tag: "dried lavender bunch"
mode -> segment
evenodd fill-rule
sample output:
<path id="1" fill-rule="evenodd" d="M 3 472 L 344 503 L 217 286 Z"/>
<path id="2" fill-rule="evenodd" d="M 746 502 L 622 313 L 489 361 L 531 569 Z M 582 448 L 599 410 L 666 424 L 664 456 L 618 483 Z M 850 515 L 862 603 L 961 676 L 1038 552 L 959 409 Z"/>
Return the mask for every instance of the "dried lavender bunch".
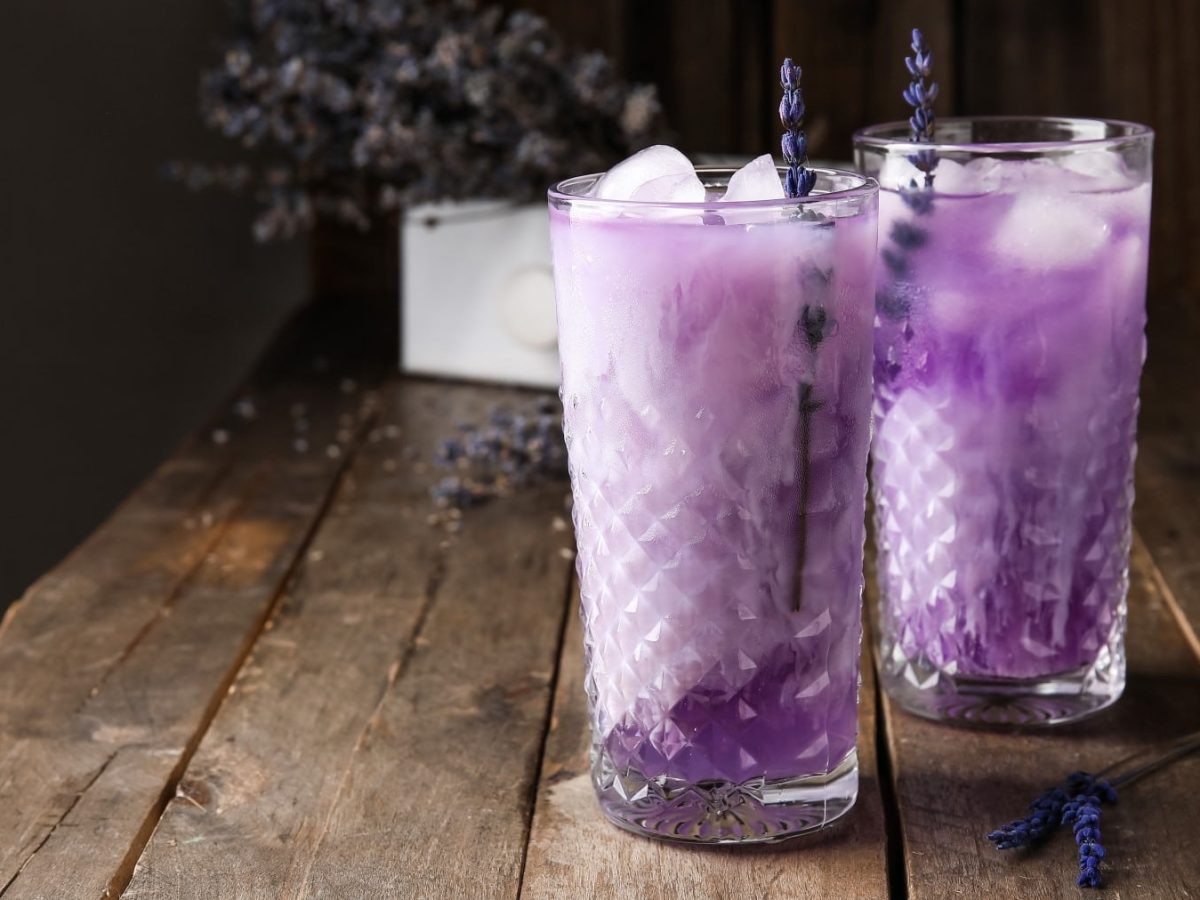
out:
<path id="1" fill-rule="evenodd" d="M 1098 865 L 1105 855 L 1099 827 L 1101 802 L 1112 804 L 1117 803 L 1117 791 L 1110 782 L 1085 772 L 1075 772 L 1061 785 L 1044 792 L 1030 807 L 1031 815 L 989 833 L 986 838 L 999 850 L 1033 846 L 1043 841 L 1060 825 L 1072 825 L 1078 849 L 1080 873 L 1077 879 L 1078 886 L 1096 888 L 1103 884 Z"/>
<path id="2" fill-rule="evenodd" d="M 931 77 L 933 56 L 925 41 L 921 29 L 913 28 L 912 33 L 912 56 L 905 56 L 905 63 L 912 79 L 903 92 L 903 98 L 913 109 L 909 121 L 913 143 L 931 143 L 933 139 L 933 130 L 935 119 L 933 104 L 938 94 L 938 84 L 932 81 L 926 84 L 926 79 Z M 909 160 L 924 176 L 924 188 L 932 188 L 937 160 L 936 151 L 925 150 L 909 156 Z"/>
<path id="3" fill-rule="evenodd" d="M 653 87 L 621 83 L 602 53 L 572 54 L 544 20 L 529 13 L 477 7 L 475 0 L 234 0 L 235 36 L 226 44 L 223 61 L 202 75 L 200 97 L 205 123 L 268 161 L 230 166 L 176 162 L 167 173 L 192 187 L 252 191 L 264 208 L 254 228 L 259 240 L 288 237 L 325 216 L 366 229 L 373 218 L 422 201 L 471 197 L 532 198 L 554 179 L 579 171 L 599 170 L 661 136 L 660 110 Z"/>
<path id="4" fill-rule="evenodd" d="M 499 408 L 492 409 L 487 426 L 468 424 L 461 425 L 459 436 L 442 440 L 434 462 L 455 473 L 443 477 L 431 490 L 432 498 L 442 508 L 463 509 L 478 505 L 520 486 L 548 480 L 559 480 L 566 476 L 566 452 L 560 413 L 555 402 L 547 398 L 540 400 L 532 417 Z"/>
<path id="5" fill-rule="evenodd" d="M 780 119 L 785 129 L 782 139 L 782 153 L 788 167 L 784 182 L 785 193 L 790 199 L 808 196 L 814 186 L 816 178 L 815 173 L 804 167 L 807 160 L 807 145 L 803 127 L 803 121 L 806 109 L 799 83 L 803 71 L 787 57 L 781 67 L 780 76 L 783 93 L 779 108 Z"/>
<path id="6" fill-rule="evenodd" d="M 1144 764 L 1105 778 L 1085 772 L 1075 772 L 1061 785 L 1044 792 L 1030 807 L 1031 813 L 988 834 L 987 838 L 999 850 L 1027 847 L 1043 841 L 1060 825 L 1072 825 L 1078 850 L 1079 874 L 1075 883 L 1080 887 L 1099 888 L 1104 883 L 1098 866 L 1105 856 L 1100 829 L 1101 804 L 1115 805 L 1119 797 L 1116 791 L 1200 749 L 1200 732 L 1183 737 L 1157 756 Z M 1109 767 L 1105 771 L 1116 769 L 1128 763 L 1128 758 Z"/>
<path id="7" fill-rule="evenodd" d="M 1030 814 L 989 833 L 986 837 L 999 850 L 1022 848 L 1035 845 L 1046 839 L 1063 821 L 1063 811 L 1073 797 L 1094 791 L 1111 792 L 1115 803 L 1115 792 L 1107 782 L 1099 781 L 1091 774 L 1084 772 L 1075 772 L 1068 776 L 1064 784 L 1051 788 L 1039 796 L 1030 806 Z"/>

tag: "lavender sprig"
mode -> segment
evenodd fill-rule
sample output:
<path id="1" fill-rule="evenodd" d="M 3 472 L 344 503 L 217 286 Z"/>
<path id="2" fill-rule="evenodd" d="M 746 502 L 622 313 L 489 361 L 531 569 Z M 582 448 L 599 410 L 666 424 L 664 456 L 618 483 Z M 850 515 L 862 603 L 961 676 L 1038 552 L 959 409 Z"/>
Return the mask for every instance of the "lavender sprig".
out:
<path id="1" fill-rule="evenodd" d="M 783 93 L 779 109 L 780 119 L 785 129 L 782 139 L 782 153 L 788 167 L 784 182 L 785 193 L 790 199 L 808 196 L 815 184 L 816 176 L 812 170 L 805 168 L 807 157 L 807 143 L 803 128 L 803 120 L 806 109 L 799 83 L 803 71 L 787 57 L 781 66 L 780 75 Z"/>
<path id="2" fill-rule="evenodd" d="M 889 235 L 890 244 L 881 248 L 880 255 L 891 277 L 879 285 L 875 305 L 885 318 L 893 320 L 907 319 L 911 311 L 911 290 L 906 289 L 904 281 L 910 277 L 911 255 L 927 243 L 929 233 L 913 222 L 898 219 L 893 222 Z M 904 99 L 914 109 L 909 121 L 913 143 L 928 143 L 932 141 L 934 120 L 933 103 L 939 91 L 935 82 L 926 83 L 932 72 L 933 55 L 919 29 L 912 30 L 912 47 L 914 55 L 905 57 L 905 63 L 912 80 L 903 92 Z M 917 217 L 927 215 L 933 208 L 933 173 L 937 163 L 937 152 L 931 149 L 920 151 L 906 157 L 923 175 L 923 185 L 912 179 L 907 186 L 900 187 L 900 197 Z"/>
<path id="3" fill-rule="evenodd" d="M 807 518 L 811 492 L 811 464 L 813 416 L 824 405 L 815 395 L 814 384 L 806 379 L 799 384 L 797 401 L 799 412 L 797 442 L 799 473 L 799 487 L 796 565 L 793 596 L 793 611 L 799 612 L 802 602 L 803 575 L 807 554 Z M 833 333 L 836 324 L 830 319 L 824 306 L 806 303 L 797 326 L 797 335 L 802 337 L 810 352 L 815 354 L 827 336 Z"/>
<path id="4" fill-rule="evenodd" d="M 1022 819 L 1018 819 L 989 833 L 986 837 L 999 850 L 1022 848 L 1036 845 L 1046 839 L 1062 822 L 1063 810 L 1072 797 L 1095 789 L 1097 784 L 1095 776 L 1085 772 L 1076 772 L 1068 776 L 1064 785 L 1056 786 L 1042 793 L 1030 806 L 1030 814 Z"/>
<path id="5" fill-rule="evenodd" d="M 903 92 L 903 98 L 913 109 L 909 121 L 913 143 L 932 143 L 935 118 L 933 104 L 938 94 L 938 84 L 932 80 L 926 85 L 926 79 L 931 77 L 933 56 L 925 41 L 920 29 L 913 28 L 911 46 L 914 56 L 905 56 L 905 63 L 912 80 Z M 937 160 L 936 151 L 924 150 L 909 156 L 909 161 L 924 174 L 924 188 L 932 187 Z"/>
<path id="6" fill-rule="evenodd" d="M 1098 792 L 1080 793 L 1064 805 L 1061 823 L 1072 826 L 1078 848 L 1080 873 L 1077 879 L 1077 886 L 1099 888 L 1103 881 L 1098 867 L 1105 854 L 1101 841 L 1100 819 L 1101 813 L 1100 804 L 1103 797 L 1104 802 L 1115 803 L 1117 798 L 1115 790 L 1106 782 L 1098 782 L 1096 786 Z"/>
<path id="7" fill-rule="evenodd" d="M 1106 854 L 1101 841 L 1100 821 L 1102 804 L 1116 805 L 1118 797 L 1117 791 L 1187 755 L 1200 750 L 1200 732 L 1185 736 L 1150 761 L 1107 778 L 1085 772 L 1076 772 L 1069 776 L 1062 785 L 1047 790 L 1030 805 L 1031 814 L 990 832 L 986 837 L 999 850 L 1028 847 L 1044 841 L 1058 825 L 1072 825 L 1078 850 L 1079 875 L 1076 882 L 1079 887 L 1099 888 L 1104 883 L 1099 867 Z M 1123 767 L 1142 754 L 1136 754 L 1105 768 L 1105 773 Z"/>

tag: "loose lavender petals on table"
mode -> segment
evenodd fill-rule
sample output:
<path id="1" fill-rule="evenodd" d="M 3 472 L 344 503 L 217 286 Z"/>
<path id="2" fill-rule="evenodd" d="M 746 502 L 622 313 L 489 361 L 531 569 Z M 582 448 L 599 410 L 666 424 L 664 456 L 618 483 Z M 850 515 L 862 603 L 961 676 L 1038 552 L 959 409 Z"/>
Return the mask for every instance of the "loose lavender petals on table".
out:
<path id="1" fill-rule="evenodd" d="M 784 183 L 785 193 L 788 198 L 807 197 L 815 185 L 816 173 L 804 167 L 807 157 L 807 145 L 803 127 L 805 105 L 800 87 L 801 70 L 789 57 L 782 63 L 780 75 L 783 93 L 779 109 L 780 119 L 786 130 L 782 137 L 782 153 L 788 167 Z"/>
<path id="2" fill-rule="evenodd" d="M 558 404 L 547 398 L 538 402 L 535 415 L 531 417 L 496 408 L 489 413 L 489 425 L 482 427 L 470 424 L 460 425 L 461 435 L 441 441 L 435 457 L 437 465 L 452 471 L 431 488 L 431 495 L 440 508 L 460 510 L 478 505 L 526 484 L 562 478 L 566 476 L 566 455 Z"/>

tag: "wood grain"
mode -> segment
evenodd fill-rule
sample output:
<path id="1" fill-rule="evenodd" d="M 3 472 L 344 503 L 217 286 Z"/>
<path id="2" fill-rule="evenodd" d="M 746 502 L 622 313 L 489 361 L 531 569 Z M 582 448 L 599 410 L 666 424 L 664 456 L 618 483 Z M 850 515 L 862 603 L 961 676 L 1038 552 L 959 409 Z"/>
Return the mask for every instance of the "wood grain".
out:
<path id="1" fill-rule="evenodd" d="M 767 848 L 705 848 L 685 847 L 633 836 L 610 825 L 600 813 L 589 776 L 589 728 L 583 677 L 582 625 L 573 609 L 564 646 L 554 710 L 543 763 L 521 897 L 554 900 L 566 897 L 617 898 L 636 896 L 643 898 L 879 898 L 888 896 L 885 826 L 875 756 L 875 684 L 868 657 L 864 661 L 859 718 L 860 794 L 854 810 L 828 831 Z"/>
<path id="2" fill-rule="evenodd" d="M 564 485 L 549 484 L 468 512 L 457 540 L 430 526 L 427 465 L 438 436 L 452 432 L 457 421 L 479 420 L 486 402 L 530 403 L 526 394 L 409 382 L 396 387 L 385 401 L 386 431 L 398 429 L 399 437 L 365 445 L 298 577 L 205 739 L 141 861 L 126 898 L 201 897 L 515 896 L 572 564 L 563 516 Z"/>
<path id="3" fill-rule="evenodd" d="M 884 707 L 900 822 L 903 832 L 909 898 L 944 898 L 986 884 L 989 897 L 1078 898 L 1076 851 L 1068 833 L 1057 834 L 1046 846 L 1031 852 L 995 852 L 983 837 L 989 830 L 1024 814 L 1027 803 L 1056 781 L 1077 769 L 1096 771 L 1131 754 L 1147 752 L 1200 727 L 1200 665 L 1183 638 L 1152 576 L 1150 564 L 1140 543 L 1133 552 L 1128 641 L 1129 681 L 1125 695 L 1113 708 L 1088 721 L 1042 733 L 1017 734 L 952 728 L 912 717 L 887 700 Z M 1105 888 L 1097 897 L 1185 897 L 1200 881 L 1200 854 L 1195 854 L 1190 835 L 1178 825 L 1194 815 L 1195 786 L 1200 782 L 1200 757 L 1194 756 L 1123 791 L 1119 805 L 1105 811 L 1103 827 L 1108 859 Z"/>
<path id="4" fill-rule="evenodd" d="M 259 629 L 295 558 L 320 515 L 341 466 L 341 456 L 294 453 L 292 404 L 302 395 L 309 404 L 309 437 L 323 448 L 344 438 L 339 454 L 352 452 L 354 420 L 362 395 L 349 396 L 327 377 L 322 388 L 292 380 L 261 389 L 256 414 L 220 423 L 228 442 L 214 443 L 206 432 L 165 465 L 72 557 L 31 589 L 5 628 L 0 653 L 0 896 L 17 897 L 95 896 L 119 890 L 170 789 Z"/>
<path id="5" fill-rule="evenodd" d="M 1154 578 L 1167 606 L 1175 615 L 1182 632 L 1200 660 L 1200 560 L 1196 554 L 1200 542 L 1200 504 L 1180 500 L 1200 496 L 1200 440 L 1185 434 L 1166 435 L 1152 434 L 1140 437 L 1136 482 L 1137 499 L 1134 508 L 1134 521 Z"/>
<path id="6" fill-rule="evenodd" d="M 1196 653 L 1200 657 L 1200 569 L 1195 548 L 1200 545 L 1200 509 L 1194 500 L 1200 493 L 1200 422 L 1195 414 L 1200 402 L 1200 386 L 1195 377 L 1195 348 L 1200 339 L 1200 318 L 1184 315 L 1181 307 L 1169 308 L 1159 304 L 1165 315 L 1149 321 L 1148 336 L 1149 353 L 1142 383 L 1142 411 L 1140 416 L 1136 476 L 1136 499 L 1133 511 L 1135 527 L 1151 559 L 1160 589 Z M 1200 310 L 1200 295 L 1188 301 L 1186 305 Z"/>

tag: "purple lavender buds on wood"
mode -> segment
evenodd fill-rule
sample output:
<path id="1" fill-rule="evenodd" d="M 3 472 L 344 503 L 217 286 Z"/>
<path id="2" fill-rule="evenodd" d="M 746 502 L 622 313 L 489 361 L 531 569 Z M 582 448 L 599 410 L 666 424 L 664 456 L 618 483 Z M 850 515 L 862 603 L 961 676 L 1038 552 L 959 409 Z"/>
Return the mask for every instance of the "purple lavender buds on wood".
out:
<path id="1" fill-rule="evenodd" d="M 1080 873 L 1076 884 L 1081 887 L 1100 888 L 1103 882 L 1099 869 L 1099 864 L 1106 854 L 1101 841 L 1100 819 L 1101 815 L 1100 802 L 1116 803 L 1116 791 L 1106 782 L 1096 782 L 1092 792 L 1078 794 L 1063 806 L 1062 824 L 1072 826 L 1078 848 Z"/>
<path id="2" fill-rule="evenodd" d="M 998 849 L 1003 850 L 1031 846 L 1041 842 L 1061 824 L 1064 810 L 1071 797 L 1099 790 L 1106 796 L 1110 790 L 1115 801 L 1115 791 L 1105 782 L 1097 782 L 1095 777 L 1085 772 L 1075 772 L 1069 776 L 1064 784 L 1047 790 L 1030 804 L 1030 814 L 989 833 L 986 838 Z M 1104 786 L 1102 791 L 1098 785 Z"/>
<path id="3" fill-rule="evenodd" d="M 1033 846 L 1043 841 L 1060 825 L 1072 825 L 1078 849 L 1080 873 L 1076 883 L 1081 887 L 1101 887 L 1102 879 L 1098 867 L 1105 854 L 1099 828 L 1101 803 L 1117 803 L 1117 792 L 1110 782 L 1085 772 L 1076 772 L 1069 775 L 1064 784 L 1047 790 L 1030 805 L 1030 814 L 988 834 L 987 838 L 999 850 L 1012 849 Z"/>
<path id="4" fill-rule="evenodd" d="M 988 834 L 987 838 L 1000 850 L 1030 846 L 1042 840 L 1058 825 L 1072 825 L 1078 850 L 1079 874 L 1075 883 L 1080 887 L 1097 888 L 1104 882 L 1098 867 L 1106 854 L 1102 844 L 1100 826 L 1101 804 L 1114 804 L 1118 801 L 1117 787 L 1123 789 L 1133 782 L 1145 777 L 1183 757 L 1200 750 L 1200 731 L 1182 738 L 1150 761 L 1102 779 L 1085 772 L 1076 772 L 1069 776 L 1064 785 L 1045 792 L 1030 806 L 1031 814 Z M 1119 763 L 1104 770 L 1111 771 Z"/>
<path id="5" fill-rule="evenodd" d="M 453 472 L 440 479 L 431 489 L 431 496 L 439 507 L 459 510 L 478 505 L 525 485 L 561 479 L 566 473 L 566 453 L 560 414 L 554 401 L 544 400 L 537 404 L 533 415 L 515 414 L 504 408 L 493 408 L 489 413 L 487 426 L 463 424 L 460 436 L 447 438 L 440 442 L 435 453 L 435 464 Z"/>
<path id="6" fill-rule="evenodd" d="M 788 166 L 784 181 L 785 195 L 790 198 L 807 197 L 815 184 L 816 174 L 804 166 L 807 159 L 807 146 L 803 128 L 803 120 L 806 109 L 799 83 L 802 70 L 788 57 L 781 66 L 780 77 L 783 93 L 779 108 L 780 120 L 786 130 L 782 138 L 781 147 L 784 159 Z"/>
<path id="7" fill-rule="evenodd" d="M 905 63 L 912 80 L 903 92 L 903 98 L 913 110 L 909 120 L 913 143 L 932 143 L 935 118 L 933 104 L 938 95 L 938 86 L 936 82 L 925 80 L 931 77 L 933 56 L 925 41 L 921 30 L 913 28 L 912 43 L 913 56 L 905 56 Z M 932 187 L 933 173 L 937 163 L 936 151 L 923 149 L 909 157 L 909 161 L 924 174 L 925 187 Z"/>

